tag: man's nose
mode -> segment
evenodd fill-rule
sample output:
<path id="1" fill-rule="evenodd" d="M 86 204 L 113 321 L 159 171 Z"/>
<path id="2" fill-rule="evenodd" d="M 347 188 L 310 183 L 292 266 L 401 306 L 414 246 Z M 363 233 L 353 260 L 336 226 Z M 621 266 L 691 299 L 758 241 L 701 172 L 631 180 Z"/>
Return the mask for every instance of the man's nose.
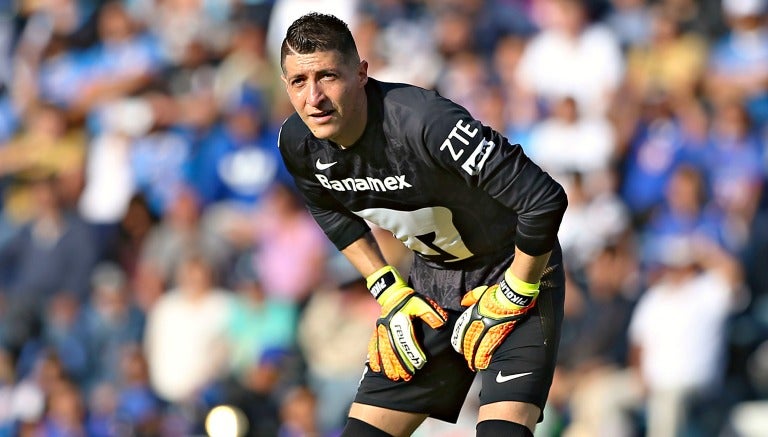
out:
<path id="1" fill-rule="evenodd" d="M 315 107 L 319 107 L 320 103 L 325 99 L 323 88 L 320 82 L 310 82 L 309 87 L 309 92 L 307 98 L 307 103 L 311 106 Z"/>

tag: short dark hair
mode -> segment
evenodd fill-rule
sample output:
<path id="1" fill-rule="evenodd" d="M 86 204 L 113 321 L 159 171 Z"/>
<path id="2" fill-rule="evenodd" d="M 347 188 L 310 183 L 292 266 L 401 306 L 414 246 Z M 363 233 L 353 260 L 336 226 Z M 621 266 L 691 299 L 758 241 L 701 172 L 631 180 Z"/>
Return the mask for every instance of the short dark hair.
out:
<path id="1" fill-rule="evenodd" d="M 329 51 L 334 50 L 340 52 L 344 62 L 359 61 L 359 56 L 354 39 L 346 23 L 333 15 L 312 12 L 297 19 L 289 26 L 281 47 L 281 67 L 284 71 L 284 64 L 286 56 L 293 53 L 304 54 L 309 54 L 321 51 Z"/>

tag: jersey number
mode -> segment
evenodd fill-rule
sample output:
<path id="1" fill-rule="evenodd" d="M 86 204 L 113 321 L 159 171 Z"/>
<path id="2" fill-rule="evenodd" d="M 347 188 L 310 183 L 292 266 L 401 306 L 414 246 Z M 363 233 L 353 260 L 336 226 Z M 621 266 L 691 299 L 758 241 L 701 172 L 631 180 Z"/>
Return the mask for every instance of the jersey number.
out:
<path id="1" fill-rule="evenodd" d="M 440 262 L 454 262 L 473 256 L 472 252 L 465 245 L 458 230 L 453 224 L 451 211 L 444 207 L 431 207 L 410 211 L 402 211 L 383 208 L 372 208 L 355 212 L 360 216 L 372 223 L 391 232 L 410 249 L 433 261 Z"/>

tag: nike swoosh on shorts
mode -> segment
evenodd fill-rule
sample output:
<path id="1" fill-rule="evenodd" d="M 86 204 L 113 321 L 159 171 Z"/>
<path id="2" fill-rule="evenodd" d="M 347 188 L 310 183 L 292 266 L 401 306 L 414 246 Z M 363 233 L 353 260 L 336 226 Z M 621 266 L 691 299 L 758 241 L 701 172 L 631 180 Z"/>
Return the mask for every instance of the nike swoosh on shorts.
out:
<path id="1" fill-rule="evenodd" d="M 496 377 L 496 382 L 498 383 L 502 383 L 525 376 L 532 374 L 532 372 L 528 372 L 508 375 L 504 376 L 500 370 Z"/>

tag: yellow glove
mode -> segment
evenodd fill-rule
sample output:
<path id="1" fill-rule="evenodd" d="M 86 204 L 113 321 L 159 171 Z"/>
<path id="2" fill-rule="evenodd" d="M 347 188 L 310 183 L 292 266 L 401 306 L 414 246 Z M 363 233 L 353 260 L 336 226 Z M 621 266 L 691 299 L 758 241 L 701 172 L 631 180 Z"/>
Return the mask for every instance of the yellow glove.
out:
<path id="1" fill-rule="evenodd" d="M 385 266 L 367 278 L 367 286 L 382 307 L 381 315 L 376 324 L 376 328 L 369 343 L 368 350 L 369 367 L 375 372 L 383 371 L 388 378 L 394 381 L 402 380 L 407 381 L 411 379 L 417 369 L 421 369 L 426 362 L 426 356 L 415 338 L 412 321 L 413 318 L 420 318 L 434 329 L 442 327 L 447 319 L 447 313 L 431 299 L 422 296 L 409 287 L 393 266 Z"/>
<path id="2" fill-rule="evenodd" d="M 539 283 L 531 284 L 523 281 L 514 276 L 508 268 L 499 284 L 488 286 L 480 286 L 468 292 L 462 299 L 461 304 L 468 307 L 457 320 L 451 338 L 452 345 L 456 351 L 463 354 L 470 368 L 474 371 L 487 368 L 493 353 L 515 326 L 535 304 L 539 291 Z"/>

